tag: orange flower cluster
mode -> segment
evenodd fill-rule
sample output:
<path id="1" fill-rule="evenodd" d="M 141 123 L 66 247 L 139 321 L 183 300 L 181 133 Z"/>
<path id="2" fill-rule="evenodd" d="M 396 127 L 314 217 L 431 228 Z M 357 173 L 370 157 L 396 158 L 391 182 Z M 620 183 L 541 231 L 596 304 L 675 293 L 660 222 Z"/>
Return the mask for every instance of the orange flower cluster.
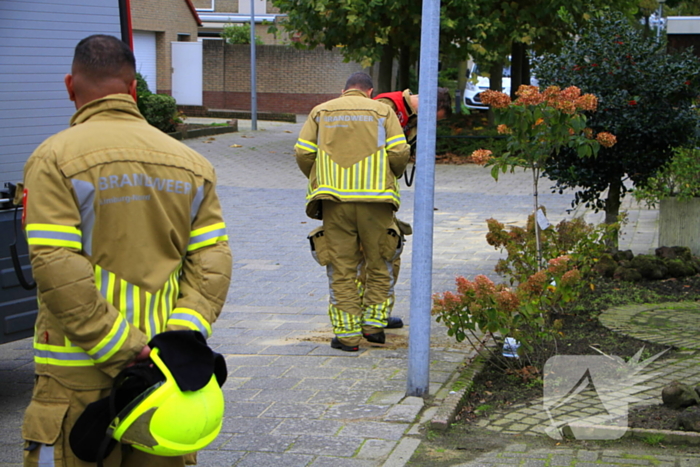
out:
<path id="1" fill-rule="evenodd" d="M 485 149 L 477 149 L 471 154 L 471 158 L 473 162 L 480 165 L 485 165 L 492 156 L 492 151 Z"/>
<path id="2" fill-rule="evenodd" d="M 597 100 L 596 96 L 589 94 L 581 95 L 581 90 L 575 86 L 571 86 L 562 90 L 557 86 L 550 86 L 541 93 L 537 86 L 521 85 L 516 94 L 518 97 L 513 104 L 523 106 L 538 105 L 544 103 L 550 106 L 568 114 L 574 114 L 576 110 L 594 111 L 597 107 Z M 488 95 L 493 102 L 497 101 L 497 97 L 493 91 Z M 497 102 L 500 103 L 505 102 L 504 98 Z M 483 97 L 484 93 L 482 93 L 482 101 L 486 102 Z M 501 107 L 494 105 L 497 109 Z"/>
<path id="3" fill-rule="evenodd" d="M 594 111 L 597 109 L 598 101 L 597 96 L 590 94 L 585 94 L 585 95 L 578 97 L 574 101 L 576 108 L 586 111 Z"/>
<path id="4" fill-rule="evenodd" d="M 527 105 L 538 105 L 545 101 L 545 95 L 541 94 L 537 86 L 521 85 L 516 93 L 518 97 L 514 104 L 526 106 Z"/>
<path id="5" fill-rule="evenodd" d="M 608 132 L 601 132 L 597 134 L 596 139 L 602 146 L 609 148 L 613 146 L 617 142 L 616 137 L 612 134 Z"/>
<path id="6" fill-rule="evenodd" d="M 556 258 L 549 260 L 548 265 L 549 263 L 548 271 L 555 274 L 560 274 L 568 269 L 567 265 L 570 260 L 570 256 L 566 255 L 563 255 Z"/>
<path id="7" fill-rule="evenodd" d="M 496 91 L 491 90 L 487 90 L 480 93 L 480 97 L 482 102 L 491 106 L 494 108 L 507 108 L 511 103 L 510 96 L 504 93 Z"/>
<path id="8" fill-rule="evenodd" d="M 513 312 L 517 311 L 520 305 L 520 301 L 518 297 L 515 293 L 508 289 L 504 289 L 496 293 L 495 299 L 497 304 L 502 310 L 513 313 Z"/>
<path id="9" fill-rule="evenodd" d="M 512 133 L 512 131 L 507 125 L 503 124 L 499 124 L 497 127 L 497 132 L 500 134 L 508 134 Z"/>
<path id="10" fill-rule="evenodd" d="M 539 271 L 528 278 L 526 282 L 522 283 L 517 287 L 523 291 L 537 295 L 541 294 L 544 291 L 548 281 L 546 271 Z"/>
<path id="11" fill-rule="evenodd" d="M 578 283 L 581 279 L 581 272 L 577 269 L 572 269 L 563 274 L 562 278 L 561 278 L 560 282 L 562 286 L 572 286 Z"/>

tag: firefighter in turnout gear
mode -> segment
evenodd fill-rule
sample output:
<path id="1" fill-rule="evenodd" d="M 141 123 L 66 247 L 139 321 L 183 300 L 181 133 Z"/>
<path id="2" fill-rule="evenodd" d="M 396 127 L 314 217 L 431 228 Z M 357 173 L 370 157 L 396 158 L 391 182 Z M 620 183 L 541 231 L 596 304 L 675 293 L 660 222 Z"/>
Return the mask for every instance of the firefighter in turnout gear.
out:
<path id="1" fill-rule="evenodd" d="M 380 94 L 373 99 L 389 106 L 397 115 L 407 141 L 411 148 L 411 156 L 415 156 L 417 133 L 417 128 L 419 96 L 411 93 L 410 88 L 403 91 L 389 92 Z M 447 88 L 439 87 L 437 91 L 437 120 L 449 117 L 452 111 L 450 94 Z M 388 307 L 387 328 L 403 328 L 403 320 L 399 317 L 391 316 L 394 302 L 393 295 Z M 412 234 L 412 228 L 410 224 L 395 218 L 403 242 L 405 242 L 405 237 Z M 397 283 L 400 269 L 401 259 L 399 254 L 393 262 L 392 269 L 394 276 L 394 283 Z M 363 268 L 358 279 L 360 289 L 363 290 L 365 280 Z"/>
<path id="2" fill-rule="evenodd" d="M 76 46 L 71 73 L 64 78 L 68 93 L 77 110 L 70 121 L 71 127 L 45 140 L 30 157 L 24 170 L 24 220 L 34 278 L 38 286 L 39 313 L 36 321 L 34 343 L 36 380 L 32 399 L 25 414 L 22 432 L 25 442 L 25 466 L 94 466 L 76 458 L 69 445 L 68 433 L 87 405 L 108 395 L 115 376 L 125 367 L 148 358 L 150 350 L 147 344 L 152 337 L 167 330 L 197 330 L 207 337 L 224 303 L 230 280 L 232 260 L 211 164 L 199 154 L 147 123 L 136 107 L 135 59 L 129 47 L 113 36 L 95 35 L 85 38 Z M 159 457 L 122 445 L 105 460 L 104 466 L 183 466 L 186 460 L 182 457 Z"/>
<path id="3" fill-rule="evenodd" d="M 389 303 L 393 300 L 394 275 L 391 269 L 393 262 L 402 249 L 400 232 L 394 221 L 394 212 L 401 206 L 397 179 L 405 170 L 410 150 L 397 117 L 390 107 L 370 99 L 374 84 L 366 73 L 355 73 L 348 79 L 342 96 L 315 107 L 308 116 L 295 147 L 297 163 L 304 174 L 309 178 L 306 213 L 309 217 L 323 220 L 323 228 L 309 234 L 315 257 L 327 269 L 330 285 L 329 315 L 335 336 L 331 342 L 331 347 L 347 351 L 357 351 L 363 336 L 370 342 L 384 343 Z M 359 266 L 364 262 L 366 270 L 366 280 L 363 293 L 359 292 L 356 282 Z"/>

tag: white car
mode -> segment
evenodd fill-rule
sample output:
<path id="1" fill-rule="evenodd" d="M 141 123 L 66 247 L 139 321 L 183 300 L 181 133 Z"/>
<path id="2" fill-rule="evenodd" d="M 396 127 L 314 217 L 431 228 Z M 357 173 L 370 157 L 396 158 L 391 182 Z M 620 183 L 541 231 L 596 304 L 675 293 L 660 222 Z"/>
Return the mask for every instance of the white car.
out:
<path id="1" fill-rule="evenodd" d="M 488 110 L 489 106 L 483 103 L 480 98 L 480 93 L 490 88 L 490 82 L 489 78 L 480 75 L 478 66 L 475 62 L 472 66 L 467 84 L 465 88 L 463 98 L 464 104 L 468 109 L 484 110 Z M 510 95 L 511 87 L 511 70 L 510 66 L 505 66 L 503 71 L 502 86 L 502 92 Z M 537 79 L 531 76 L 531 85 L 538 85 Z M 472 82 L 476 76 L 476 83 Z"/>

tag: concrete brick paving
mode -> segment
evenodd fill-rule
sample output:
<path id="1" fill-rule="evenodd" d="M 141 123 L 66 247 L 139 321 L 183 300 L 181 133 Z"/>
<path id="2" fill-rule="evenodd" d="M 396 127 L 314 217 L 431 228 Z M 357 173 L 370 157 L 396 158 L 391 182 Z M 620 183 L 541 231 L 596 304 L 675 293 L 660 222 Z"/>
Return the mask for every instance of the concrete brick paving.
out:
<path id="1" fill-rule="evenodd" d="M 320 223 L 304 217 L 305 179 L 296 167 L 292 148 L 301 123 L 258 122 L 258 132 L 250 131 L 249 122 L 240 121 L 240 132 L 185 141 L 215 164 L 219 181 L 219 189 L 234 254 L 233 280 L 227 302 L 209 344 L 226 356 L 230 375 L 225 387 L 227 410 L 221 437 L 198 456 L 202 466 L 403 466 L 419 443 L 416 437 L 421 404 L 413 398 L 405 398 L 412 245 L 409 239 L 398 284 L 395 315 L 403 317 L 408 326 L 388 332 L 389 343 L 385 348 L 363 344 L 359 353 L 349 354 L 329 348 L 331 331 L 326 314 L 327 282 L 324 272 L 310 257 L 306 234 Z M 498 182 L 492 181 L 488 169 L 467 165 L 436 167 L 433 292 L 453 289 L 455 275 L 486 274 L 495 278 L 493 267 L 500 254 L 485 242 L 486 219 L 493 217 L 504 223 L 523 223 L 532 205 L 529 173 L 503 174 Z M 0 467 L 19 466 L 21 461 L 20 419 L 30 396 L 33 377 L 31 342 L 27 339 L 0 346 Z M 446 336 L 444 328 L 432 323 L 430 395 L 445 397 L 444 383 L 474 351 Z M 540 465 L 551 454 L 513 450 L 492 454 L 488 465 Z M 553 224 L 566 217 L 572 196 L 551 194 L 543 182 L 541 199 Z M 655 239 L 646 225 L 629 224 L 630 243 L 649 251 Z M 403 205 L 398 217 L 411 222 L 414 189 L 402 187 Z M 571 465 L 584 466 L 584 460 L 577 456 Z"/>

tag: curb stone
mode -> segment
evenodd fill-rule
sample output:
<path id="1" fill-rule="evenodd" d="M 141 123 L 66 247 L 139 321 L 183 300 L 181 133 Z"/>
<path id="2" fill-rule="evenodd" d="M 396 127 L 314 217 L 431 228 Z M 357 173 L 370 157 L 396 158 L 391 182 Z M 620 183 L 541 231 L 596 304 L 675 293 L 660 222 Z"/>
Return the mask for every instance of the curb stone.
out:
<path id="1" fill-rule="evenodd" d="M 453 422 L 458 412 L 462 409 L 466 398 L 472 390 L 474 378 L 479 374 L 486 364 L 486 360 L 479 352 L 487 347 L 495 348 L 496 345 L 489 336 L 486 341 L 482 342 L 481 348 L 475 351 L 466 359 L 464 370 L 455 372 L 451 379 L 443 386 L 443 391 L 448 391 L 436 413 L 431 420 L 429 425 L 431 429 L 446 430 Z M 464 387 L 456 391 L 449 391 L 459 381 L 465 383 Z"/>
<path id="2" fill-rule="evenodd" d="M 669 430 L 648 429 L 598 425 L 577 425 L 577 430 L 588 430 L 592 432 L 609 435 L 611 439 L 630 438 L 642 440 L 652 436 L 663 436 L 663 439 L 658 442 L 668 444 L 687 444 L 695 446 L 700 444 L 700 433 Z"/>

